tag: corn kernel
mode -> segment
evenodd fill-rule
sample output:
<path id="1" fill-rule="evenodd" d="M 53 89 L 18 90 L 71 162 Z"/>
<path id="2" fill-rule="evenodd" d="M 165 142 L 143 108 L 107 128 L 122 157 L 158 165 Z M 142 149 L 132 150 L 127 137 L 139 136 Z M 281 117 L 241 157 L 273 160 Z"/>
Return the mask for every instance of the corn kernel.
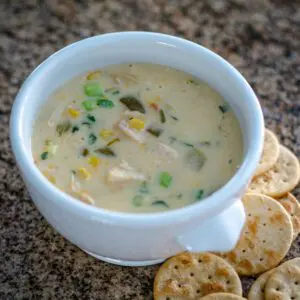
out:
<path id="1" fill-rule="evenodd" d="M 131 118 L 133 119 L 129 120 L 129 126 L 134 129 L 139 130 L 140 130 L 144 129 L 145 125 L 144 121 L 141 120 L 137 118 Z"/>
<path id="2" fill-rule="evenodd" d="M 100 159 L 98 157 L 94 156 L 90 156 L 88 159 L 88 163 L 94 167 L 97 167 L 100 163 Z"/>
<path id="3" fill-rule="evenodd" d="M 95 72 L 90 72 L 87 76 L 87 80 L 92 80 L 96 79 L 100 77 L 101 73 L 100 71 L 93 71 Z"/>
<path id="4" fill-rule="evenodd" d="M 73 118 L 77 118 L 79 116 L 80 112 L 80 111 L 73 108 L 68 108 L 68 112 L 69 116 Z"/>
<path id="5" fill-rule="evenodd" d="M 79 171 L 78 174 L 81 179 L 89 179 L 91 176 L 90 172 L 87 171 L 86 168 L 81 167 L 80 169 L 79 167 Z"/>
<path id="6" fill-rule="evenodd" d="M 107 140 L 112 136 L 114 135 L 114 132 L 111 130 L 102 129 L 100 132 L 100 136 L 105 140 Z"/>
<path id="7" fill-rule="evenodd" d="M 43 172 L 43 173 L 46 178 L 53 184 L 56 184 L 56 180 L 54 176 L 46 171 Z"/>

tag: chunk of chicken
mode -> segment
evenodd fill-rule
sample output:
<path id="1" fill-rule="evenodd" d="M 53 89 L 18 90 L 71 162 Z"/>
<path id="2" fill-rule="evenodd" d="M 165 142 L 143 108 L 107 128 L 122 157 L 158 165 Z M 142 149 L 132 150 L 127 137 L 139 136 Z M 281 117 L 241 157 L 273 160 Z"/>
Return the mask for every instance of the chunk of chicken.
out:
<path id="1" fill-rule="evenodd" d="M 95 203 L 94 199 L 85 191 L 81 189 L 80 183 L 77 181 L 76 180 L 74 175 L 72 173 L 71 178 L 71 184 L 70 182 L 71 194 L 72 194 L 77 198 L 83 202 L 87 203 L 88 204 L 94 205 Z"/>
<path id="2" fill-rule="evenodd" d="M 118 128 L 125 134 L 136 142 L 140 144 L 146 143 L 145 142 L 146 138 L 146 134 L 145 131 L 139 131 L 129 127 L 129 123 L 124 120 L 121 120 L 118 124 Z"/>
<path id="3" fill-rule="evenodd" d="M 142 173 L 137 171 L 133 168 L 125 161 L 123 160 L 120 164 L 111 168 L 108 172 L 107 181 L 110 183 L 124 183 L 130 181 L 144 181 L 146 180 L 146 176 Z"/>
<path id="4" fill-rule="evenodd" d="M 167 145 L 163 143 L 158 143 L 155 151 L 161 160 L 162 159 L 166 160 L 165 159 L 169 162 L 171 162 L 178 158 L 179 156 L 178 152 L 174 149 Z"/>

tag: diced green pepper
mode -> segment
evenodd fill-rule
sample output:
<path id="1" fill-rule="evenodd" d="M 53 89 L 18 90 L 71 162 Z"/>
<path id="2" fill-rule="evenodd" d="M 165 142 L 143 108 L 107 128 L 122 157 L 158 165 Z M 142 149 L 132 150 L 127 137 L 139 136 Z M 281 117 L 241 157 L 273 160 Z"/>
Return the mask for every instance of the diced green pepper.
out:
<path id="1" fill-rule="evenodd" d="M 96 107 L 95 102 L 95 101 L 90 100 L 86 100 L 82 102 L 83 107 L 88 111 L 90 111 L 94 109 Z"/>
<path id="2" fill-rule="evenodd" d="M 102 88 L 99 83 L 86 83 L 84 86 L 84 92 L 87 96 L 94 97 L 95 97 L 103 95 L 103 91 Z"/>
<path id="3" fill-rule="evenodd" d="M 87 119 L 93 123 L 97 122 L 96 121 L 96 118 L 92 115 L 88 114 L 87 117 Z"/>
<path id="4" fill-rule="evenodd" d="M 91 133 L 88 138 L 88 143 L 91 145 L 95 143 L 97 139 L 97 137 L 92 133 Z"/>
<path id="5" fill-rule="evenodd" d="M 169 206 L 165 201 L 161 200 L 157 200 L 151 203 L 153 204 L 150 205 L 155 206 L 159 206 L 167 208 L 169 208 Z"/>
<path id="6" fill-rule="evenodd" d="M 160 184 L 161 186 L 165 188 L 167 188 L 172 184 L 173 178 L 168 172 L 162 172 L 160 175 L 160 180 L 159 178 Z"/>

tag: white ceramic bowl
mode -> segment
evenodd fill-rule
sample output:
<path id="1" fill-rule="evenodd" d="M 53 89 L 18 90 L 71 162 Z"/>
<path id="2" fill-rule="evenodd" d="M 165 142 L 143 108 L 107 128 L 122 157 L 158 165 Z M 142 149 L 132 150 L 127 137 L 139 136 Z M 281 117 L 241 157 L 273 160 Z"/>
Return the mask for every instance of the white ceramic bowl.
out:
<path id="1" fill-rule="evenodd" d="M 11 115 L 10 134 L 13 151 L 22 176 L 34 202 L 42 214 L 54 228 L 70 241 L 88 253 L 111 263 L 136 266 L 156 263 L 181 251 L 187 250 L 196 251 L 224 251 L 232 249 L 236 243 L 245 220 L 245 215 L 240 198 L 256 168 L 262 151 L 264 127 L 262 112 L 255 94 L 240 73 L 222 58 L 205 48 L 183 39 L 157 33 L 135 32 L 124 32 L 100 35 L 77 42 L 59 51 L 44 61 L 27 79 L 17 95 Z M 187 72 L 203 80 L 220 93 L 232 107 L 239 121 L 244 136 L 244 155 L 242 164 L 233 178 L 219 190 L 204 200 L 182 208 L 165 212 L 146 214 L 135 214 L 115 212 L 87 205 L 75 199 L 53 186 L 41 173 L 33 161 L 31 149 L 31 137 L 33 124 L 37 112 L 51 93 L 66 81 L 86 71 L 112 64 L 128 63 L 131 62 L 143 62 L 167 65 Z"/>

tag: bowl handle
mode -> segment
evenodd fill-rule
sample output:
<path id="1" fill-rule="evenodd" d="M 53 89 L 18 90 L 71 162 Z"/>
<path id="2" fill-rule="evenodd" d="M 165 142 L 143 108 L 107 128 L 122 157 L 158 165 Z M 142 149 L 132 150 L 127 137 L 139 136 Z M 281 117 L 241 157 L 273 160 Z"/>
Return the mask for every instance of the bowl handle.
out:
<path id="1" fill-rule="evenodd" d="M 210 251 L 217 252 L 225 252 L 233 249 L 238 241 L 246 219 L 244 208 L 242 201 L 239 198 L 233 205 L 218 215 L 206 221 L 196 228 L 178 237 L 177 240 L 183 251 L 202 252 Z"/>

